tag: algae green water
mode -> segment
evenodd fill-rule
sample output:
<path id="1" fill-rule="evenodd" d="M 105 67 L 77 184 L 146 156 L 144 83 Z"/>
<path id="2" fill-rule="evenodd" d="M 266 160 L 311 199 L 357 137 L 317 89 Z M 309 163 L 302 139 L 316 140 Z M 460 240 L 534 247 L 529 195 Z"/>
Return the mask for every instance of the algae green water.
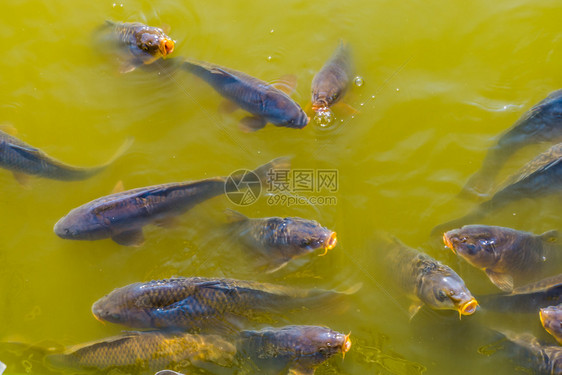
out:
<path id="1" fill-rule="evenodd" d="M 233 277 L 296 286 L 344 289 L 361 282 L 364 286 L 351 297 L 348 311 L 303 312 L 287 317 L 283 324 L 322 324 L 345 333 L 350 332 L 353 344 L 344 361 L 336 356 L 318 369 L 317 374 L 459 374 L 478 373 L 513 374 L 516 365 L 498 351 L 485 327 L 529 331 L 546 340 L 536 316 L 479 312 L 459 320 L 456 311 L 437 313 L 424 309 L 410 322 L 405 296 L 394 293 L 390 281 L 383 278 L 373 253 L 378 232 L 392 235 L 455 268 L 474 294 L 496 292 L 483 273 L 456 259 L 430 231 L 433 226 L 465 214 L 476 202 L 456 198 L 465 182 L 478 168 L 494 138 L 534 104 L 562 86 L 561 2 L 554 1 L 342 1 L 108 1 L 53 2 L 5 0 L 2 5 L 0 32 L 3 44 L 0 66 L 0 122 L 15 125 L 22 140 L 69 164 L 86 166 L 104 163 L 128 136 L 136 139 L 129 151 L 104 172 L 83 182 L 63 182 L 34 178 L 26 190 L 6 171 L 0 171 L 0 240 L 0 340 L 34 344 L 47 340 L 66 346 L 118 334 L 124 328 L 95 321 L 90 311 L 92 303 L 113 289 L 134 282 L 174 276 Z M 169 35 L 177 41 L 173 56 L 193 57 L 240 70 L 269 82 L 291 73 L 299 83 L 292 97 L 304 107 L 310 99 L 310 81 L 343 38 L 352 46 L 356 70 L 364 84 L 353 86 L 344 100 L 360 112 L 353 115 L 337 110 L 334 126 L 324 129 L 313 123 L 301 130 L 269 126 L 250 135 L 237 129 L 242 111 L 227 114 L 218 110 L 222 99 L 204 82 L 184 72 L 165 72 L 159 64 L 122 75 L 117 63 L 95 43 L 96 30 L 107 19 L 170 26 Z M 185 214 L 171 228 L 147 227 L 145 245 L 133 249 L 106 240 L 93 242 L 61 240 L 52 231 L 54 223 L 72 208 L 110 192 L 120 179 L 126 188 L 225 175 L 242 168 L 251 169 L 281 155 L 292 155 L 292 167 L 301 171 L 337 171 L 337 188 L 291 193 L 308 198 L 290 206 L 265 194 L 253 204 L 239 208 L 225 197 L 213 198 Z M 338 245 L 324 257 L 307 256 L 272 274 L 263 274 L 224 229 L 226 207 L 236 209 L 251 217 L 296 216 L 314 219 L 338 233 Z M 508 226 L 539 233 L 560 227 L 558 197 L 547 198 L 518 202 L 485 219 L 484 223 Z M 505 177 L 548 146 L 536 145 L 516 154 L 501 173 Z M 42 372 L 26 362 L 29 373 Z M 23 373 L 8 366 L 6 373 Z"/>

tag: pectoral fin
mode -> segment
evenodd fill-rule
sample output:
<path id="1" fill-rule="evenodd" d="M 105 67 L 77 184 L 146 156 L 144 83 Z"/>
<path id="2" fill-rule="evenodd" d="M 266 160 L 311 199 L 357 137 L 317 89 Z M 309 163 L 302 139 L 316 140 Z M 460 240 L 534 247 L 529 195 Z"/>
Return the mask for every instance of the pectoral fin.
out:
<path id="1" fill-rule="evenodd" d="M 240 108 L 233 102 L 228 100 L 223 100 L 219 105 L 219 112 L 227 114 L 229 114 L 235 111 Z"/>
<path id="2" fill-rule="evenodd" d="M 227 222 L 229 223 L 233 223 L 247 221 L 248 217 L 244 215 L 237 211 L 231 209 L 227 209 L 224 211 L 227 218 Z"/>
<path id="3" fill-rule="evenodd" d="M 299 364 L 300 365 L 296 365 L 289 367 L 287 374 L 290 375 L 313 375 L 315 370 L 311 367 L 305 367 Z"/>
<path id="4" fill-rule="evenodd" d="M 18 172 L 13 172 L 13 175 L 17 182 L 25 189 L 31 189 L 30 176 L 26 174 Z"/>
<path id="5" fill-rule="evenodd" d="M 135 70 L 138 66 L 138 65 L 131 61 L 127 61 L 122 63 L 119 69 L 119 72 L 123 74 L 131 72 Z"/>
<path id="6" fill-rule="evenodd" d="M 137 247 L 142 245 L 145 241 L 142 229 L 134 229 L 132 230 L 125 231 L 113 236 L 112 240 L 121 245 L 128 246 L 133 246 Z"/>
<path id="7" fill-rule="evenodd" d="M 546 242 L 557 242 L 559 237 L 559 232 L 556 230 L 550 230 L 540 235 L 541 238 Z"/>
<path id="8" fill-rule="evenodd" d="M 285 267 L 289 261 L 290 259 L 289 260 L 283 259 L 278 259 L 268 263 L 266 267 L 266 273 L 270 274 L 275 272 Z"/>
<path id="9" fill-rule="evenodd" d="M 267 124 L 266 120 L 260 117 L 250 116 L 246 117 L 245 117 L 240 120 L 240 126 L 239 124 L 240 130 L 241 130 L 248 133 L 256 131 L 263 128 Z"/>
<path id="10" fill-rule="evenodd" d="M 511 275 L 507 274 L 498 273 L 493 271 L 487 268 L 485 271 L 492 283 L 505 292 L 513 292 L 513 279 Z"/>
<path id="11" fill-rule="evenodd" d="M 354 115 L 360 112 L 359 111 L 359 110 L 344 102 L 341 102 L 341 101 L 335 104 L 334 104 L 333 108 L 341 111 L 348 115 Z"/>
<path id="12" fill-rule="evenodd" d="M 169 228 L 177 227 L 179 224 L 180 220 L 176 217 L 165 217 L 167 218 L 162 218 L 155 221 L 154 224 L 160 226 L 160 227 Z"/>
<path id="13" fill-rule="evenodd" d="M 18 133 L 17 129 L 13 125 L 8 123 L 3 123 L 5 124 L 0 124 L 0 130 L 12 136 L 16 136 Z"/>
<path id="14" fill-rule="evenodd" d="M 424 304 L 420 301 L 416 302 L 414 302 L 410 305 L 409 310 L 409 319 L 411 320 L 416 315 L 423 305 Z"/>
<path id="15" fill-rule="evenodd" d="M 113 188 L 111 193 L 114 194 L 122 192 L 126 189 L 124 189 L 124 185 L 122 181 L 123 180 L 119 180 Z"/>

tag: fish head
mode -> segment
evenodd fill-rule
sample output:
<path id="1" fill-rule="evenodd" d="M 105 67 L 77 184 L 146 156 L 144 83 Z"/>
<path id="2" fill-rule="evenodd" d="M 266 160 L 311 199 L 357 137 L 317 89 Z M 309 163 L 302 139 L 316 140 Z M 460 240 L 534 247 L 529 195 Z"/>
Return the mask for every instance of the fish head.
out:
<path id="1" fill-rule="evenodd" d="M 55 224 L 53 229 L 56 235 L 63 239 L 80 240 L 96 240 L 110 237 L 111 233 L 107 227 L 103 224 L 97 216 L 90 213 L 88 207 L 82 206 L 72 210 Z"/>
<path id="2" fill-rule="evenodd" d="M 325 84 L 313 90 L 312 95 L 312 104 L 311 106 L 312 110 L 316 112 L 322 110 L 327 109 L 340 100 L 341 96 L 341 90 L 334 86 L 330 84 Z"/>
<path id="3" fill-rule="evenodd" d="M 160 28 L 151 27 L 147 28 L 143 28 L 136 36 L 137 46 L 140 50 L 149 55 L 155 57 L 163 56 L 164 57 L 173 52 L 175 45 L 175 41 L 168 37 Z"/>
<path id="4" fill-rule="evenodd" d="M 502 251 L 507 248 L 512 241 L 510 232 L 505 232 L 498 230 L 498 227 L 494 227 L 482 225 L 469 225 L 461 228 L 452 230 L 444 233 L 443 238 L 444 243 L 454 252 L 458 254 L 471 264 L 478 268 L 486 268 L 491 267 L 499 261 Z"/>
<path id="5" fill-rule="evenodd" d="M 419 296 L 421 300 L 432 308 L 440 310 L 455 310 L 459 312 L 459 316 L 473 314 L 476 310 L 478 304 L 476 300 L 472 295 L 465 285 L 464 281 L 451 269 L 445 266 L 440 266 L 432 272 L 424 277 L 421 288 L 419 292 Z"/>
<path id="6" fill-rule="evenodd" d="M 307 357 L 311 361 L 310 366 L 314 366 L 319 364 L 331 357 L 339 353 L 343 355 L 349 351 L 351 347 L 351 341 L 348 335 L 332 330 L 326 327 L 318 326 L 288 326 L 286 330 L 293 330 L 294 342 L 292 339 L 293 349 L 302 354 L 302 357 Z"/>
<path id="7" fill-rule="evenodd" d="M 334 232 L 324 227 L 316 221 L 299 218 L 288 218 L 284 220 L 285 231 L 288 235 L 290 243 L 299 248 L 299 252 L 305 253 L 319 249 L 323 249 L 325 254 L 336 246 L 337 242 L 337 234 Z"/>
<path id="8" fill-rule="evenodd" d="M 107 322 L 141 328 L 147 328 L 151 327 L 151 318 L 148 309 L 143 305 L 141 296 L 139 295 L 143 286 L 139 283 L 135 283 L 121 288 L 116 289 L 107 295 L 101 298 L 92 305 L 92 313 L 96 319 L 102 322 Z"/>
<path id="9" fill-rule="evenodd" d="M 310 119 L 301 107 L 284 93 L 278 90 L 277 90 L 268 96 L 266 100 L 267 104 L 267 108 L 266 110 L 267 114 L 265 117 L 267 121 L 272 123 L 277 126 L 280 126 L 299 129 L 303 128 L 309 123 Z"/>
<path id="10" fill-rule="evenodd" d="M 541 323 L 547 332 L 551 334 L 558 342 L 562 342 L 562 304 L 557 306 L 550 306 L 545 308 L 541 308 L 539 313 Z"/>

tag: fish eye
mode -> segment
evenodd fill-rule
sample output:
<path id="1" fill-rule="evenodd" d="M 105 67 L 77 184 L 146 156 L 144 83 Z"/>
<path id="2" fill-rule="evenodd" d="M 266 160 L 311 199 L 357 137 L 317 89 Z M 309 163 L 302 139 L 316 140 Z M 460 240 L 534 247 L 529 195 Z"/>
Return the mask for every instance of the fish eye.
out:
<path id="1" fill-rule="evenodd" d="M 447 294 L 443 290 L 439 290 L 437 297 L 439 301 L 443 301 L 447 298 Z"/>
<path id="2" fill-rule="evenodd" d="M 110 316 L 111 319 L 117 321 L 121 320 L 121 315 L 117 313 L 111 313 Z"/>

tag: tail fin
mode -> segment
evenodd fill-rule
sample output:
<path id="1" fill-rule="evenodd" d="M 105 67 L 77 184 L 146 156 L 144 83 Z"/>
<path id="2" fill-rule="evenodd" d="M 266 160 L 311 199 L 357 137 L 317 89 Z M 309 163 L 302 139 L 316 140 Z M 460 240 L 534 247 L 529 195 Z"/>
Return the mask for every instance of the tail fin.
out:
<path id="1" fill-rule="evenodd" d="M 363 283 L 358 283 L 343 291 L 338 291 L 318 289 L 314 289 L 310 290 L 309 295 L 302 301 L 301 299 L 301 307 L 312 310 L 334 313 L 335 314 L 343 314 L 349 307 L 349 297 L 361 289 Z"/>
<path id="2" fill-rule="evenodd" d="M 275 177 L 276 172 L 280 171 L 289 170 L 291 166 L 290 157 L 280 157 L 270 161 L 270 162 L 263 165 L 257 168 L 253 171 L 258 177 L 263 184 L 270 184 Z"/>

